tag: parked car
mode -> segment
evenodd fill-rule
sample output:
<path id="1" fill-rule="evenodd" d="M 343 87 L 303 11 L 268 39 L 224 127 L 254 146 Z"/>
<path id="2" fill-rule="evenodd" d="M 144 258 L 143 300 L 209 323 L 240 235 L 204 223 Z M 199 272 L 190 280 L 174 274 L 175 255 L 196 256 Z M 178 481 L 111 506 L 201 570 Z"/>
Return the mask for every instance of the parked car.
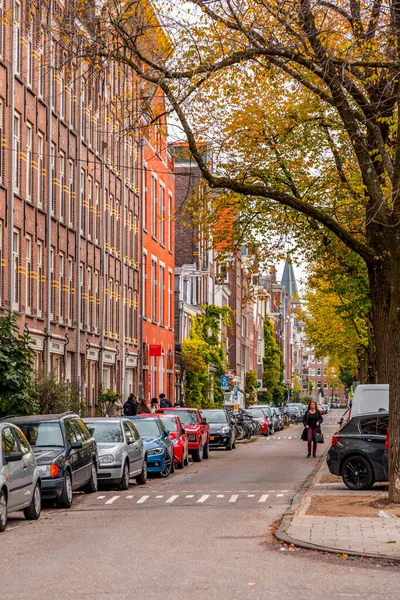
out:
<path id="1" fill-rule="evenodd" d="M 268 416 L 269 426 L 269 434 L 272 435 L 274 434 L 277 429 L 278 431 L 279 424 L 277 416 L 270 405 L 253 405 L 252 408 L 259 408 Z"/>
<path id="2" fill-rule="evenodd" d="M 252 417 L 261 427 L 261 435 L 268 436 L 269 434 L 269 420 L 267 415 L 261 408 L 251 407 L 246 409 L 246 413 Z"/>
<path id="3" fill-rule="evenodd" d="M 343 481 L 348 488 L 354 490 L 363 490 L 371 488 L 375 482 L 388 481 L 388 455 L 385 446 L 389 420 L 389 415 L 385 410 L 375 413 L 359 415 L 352 418 L 332 437 L 331 445 L 327 457 L 327 463 L 331 473 L 342 477 Z"/>
<path id="4" fill-rule="evenodd" d="M 272 406 L 271 409 L 275 415 L 278 423 L 276 429 L 278 431 L 280 431 L 284 429 L 284 423 L 283 418 L 280 411 L 278 407 Z"/>
<path id="5" fill-rule="evenodd" d="M 209 454 L 209 433 L 210 429 L 206 419 L 202 417 L 200 412 L 198 409 L 190 408 L 180 408 L 175 407 L 171 408 L 164 408 L 156 410 L 156 414 L 175 414 L 179 417 L 184 428 L 188 436 L 189 446 L 189 451 L 191 454 L 194 461 L 199 463 L 203 458 L 208 460 Z"/>
<path id="6" fill-rule="evenodd" d="M 41 483 L 39 471 L 36 460 L 31 447 L 20 429 L 9 422 L 1 422 L 0 427 L 0 433 L 2 445 L 2 451 L 0 455 L 0 532 L 5 530 L 9 513 L 23 510 L 26 520 L 38 520 L 41 513 L 41 495 L 40 491 Z"/>
<path id="7" fill-rule="evenodd" d="M 133 423 L 142 438 L 147 458 L 147 469 L 149 473 L 155 473 L 164 478 L 168 477 L 174 470 L 174 452 L 173 443 L 168 431 L 160 419 L 153 414 L 143 414 L 133 417 L 128 417 Z"/>
<path id="8" fill-rule="evenodd" d="M 124 490 L 128 490 L 130 478 L 135 478 L 137 483 L 143 486 L 147 481 L 147 466 L 146 455 L 140 435 L 132 422 L 126 418 L 85 418 L 83 420 L 89 431 L 96 441 L 99 457 L 99 467 L 98 478 L 100 482 L 119 486 Z"/>
<path id="9" fill-rule="evenodd" d="M 37 462 L 41 480 L 41 493 L 42 499 L 54 499 L 59 507 L 69 508 L 73 500 L 73 491 L 84 488 L 87 492 L 92 493 L 96 492 L 98 488 L 97 474 L 98 470 L 98 455 L 96 442 L 79 416 L 73 413 L 69 413 L 37 416 L 16 417 L 9 420 L 20 427 L 31 446 Z"/>
<path id="10" fill-rule="evenodd" d="M 323 405 L 319 404 L 321 405 L 318 405 L 318 409 L 322 416 L 323 415 L 325 414 L 325 411 Z"/>
<path id="11" fill-rule="evenodd" d="M 182 469 L 189 464 L 189 444 L 187 435 L 178 416 L 174 415 L 158 415 L 161 421 L 169 432 L 169 433 L 174 445 L 174 462 L 178 469 Z"/>
<path id="12" fill-rule="evenodd" d="M 235 428 L 228 412 L 224 409 L 206 409 L 201 411 L 202 417 L 206 419 L 209 425 L 210 431 L 210 435 L 209 439 L 210 447 L 215 447 L 224 446 L 229 451 L 235 448 L 236 446 Z"/>

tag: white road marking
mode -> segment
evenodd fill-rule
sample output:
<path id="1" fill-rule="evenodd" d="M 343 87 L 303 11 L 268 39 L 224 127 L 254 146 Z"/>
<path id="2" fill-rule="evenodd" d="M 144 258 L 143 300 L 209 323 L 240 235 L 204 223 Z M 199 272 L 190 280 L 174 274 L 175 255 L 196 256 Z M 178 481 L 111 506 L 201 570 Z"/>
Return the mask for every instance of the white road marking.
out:
<path id="1" fill-rule="evenodd" d="M 141 504 L 145 502 L 149 497 L 148 495 L 144 495 L 146 496 L 142 496 L 137 502 L 139 504 Z"/>
<path id="2" fill-rule="evenodd" d="M 159 499 L 163 498 L 165 496 L 161 495 L 157 495 L 156 498 Z"/>
<path id="3" fill-rule="evenodd" d="M 126 496 L 127 499 L 131 499 L 135 496 L 131 495 Z"/>
<path id="4" fill-rule="evenodd" d="M 277 497 L 283 497 L 283 494 L 277 494 L 276 498 Z"/>
<path id="5" fill-rule="evenodd" d="M 272 493 L 276 492 L 276 490 L 268 490 L 268 493 Z"/>
<path id="6" fill-rule="evenodd" d="M 165 503 L 172 503 L 180 496 L 178 495 L 173 495 L 165 501 L 167 502 Z"/>
<path id="7" fill-rule="evenodd" d="M 279 440 L 282 438 L 280 437 L 276 438 Z"/>
<path id="8" fill-rule="evenodd" d="M 107 496 L 102 495 L 100 496 L 98 496 L 97 499 L 100 500 L 105 498 Z"/>
<path id="9" fill-rule="evenodd" d="M 237 500 L 239 496 L 236 494 L 237 495 L 232 495 L 230 499 L 229 500 L 230 503 L 235 503 Z"/>
<path id="10" fill-rule="evenodd" d="M 253 498 L 256 496 L 253 494 L 248 494 L 247 498 L 248 497 L 249 498 Z"/>
<path id="11" fill-rule="evenodd" d="M 209 495 L 204 495 L 200 497 L 197 501 L 197 503 L 202 503 L 209 498 Z"/>
<path id="12" fill-rule="evenodd" d="M 187 495 L 186 498 L 192 498 L 195 496 L 193 495 Z"/>
<path id="13" fill-rule="evenodd" d="M 286 493 L 289 491 L 287 490 L 281 490 L 282 493 Z"/>
<path id="14" fill-rule="evenodd" d="M 247 493 L 247 490 L 239 490 L 240 493 Z"/>
<path id="15" fill-rule="evenodd" d="M 290 439 L 292 439 L 292 437 L 287 438 Z"/>
<path id="16" fill-rule="evenodd" d="M 267 494 L 265 494 L 261 496 L 259 500 L 259 503 L 265 503 L 267 499 L 270 496 Z"/>
<path id="17" fill-rule="evenodd" d="M 223 493 L 222 495 L 220 494 L 216 496 L 218 497 L 216 498 L 224 498 L 224 497 Z"/>
<path id="18" fill-rule="evenodd" d="M 108 505 L 109 505 L 116 501 L 116 500 L 121 497 L 119 496 L 113 496 L 113 497 L 109 499 L 109 500 L 104 503 Z"/>

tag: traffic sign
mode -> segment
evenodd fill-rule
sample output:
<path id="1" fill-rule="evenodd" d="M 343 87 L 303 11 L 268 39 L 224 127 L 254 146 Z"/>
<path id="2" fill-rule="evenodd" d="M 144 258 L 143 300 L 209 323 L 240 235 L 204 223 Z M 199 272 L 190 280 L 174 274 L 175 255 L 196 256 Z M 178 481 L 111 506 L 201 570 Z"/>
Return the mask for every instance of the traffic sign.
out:
<path id="1" fill-rule="evenodd" d="M 256 388 L 261 388 L 262 386 L 262 379 L 257 379 Z"/>
<path id="2" fill-rule="evenodd" d="M 228 390 L 229 388 L 229 376 L 227 375 L 222 375 L 220 379 L 220 386 L 222 390 Z"/>
<path id="3" fill-rule="evenodd" d="M 236 386 L 233 387 L 233 392 L 234 400 L 235 402 L 238 398 L 238 387 Z"/>

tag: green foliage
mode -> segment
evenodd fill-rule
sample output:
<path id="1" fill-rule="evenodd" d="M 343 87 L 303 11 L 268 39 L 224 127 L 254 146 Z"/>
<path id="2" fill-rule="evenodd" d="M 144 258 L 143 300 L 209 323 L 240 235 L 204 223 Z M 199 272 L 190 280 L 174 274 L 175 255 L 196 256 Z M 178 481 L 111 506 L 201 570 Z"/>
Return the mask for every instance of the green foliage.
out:
<path id="1" fill-rule="evenodd" d="M 103 388 L 99 394 L 98 403 L 98 410 L 101 416 L 105 416 L 109 415 L 113 408 L 116 402 L 121 399 L 122 395 L 121 393 L 117 392 L 104 388 Z"/>
<path id="2" fill-rule="evenodd" d="M 214 305 L 209 305 L 204 308 L 204 314 L 192 318 L 191 338 L 182 340 L 182 355 L 185 383 L 185 401 L 187 406 L 201 408 L 218 405 L 222 407 L 223 399 L 223 393 L 220 387 L 220 377 L 225 373 L 227 365 L 226 357 L 220 339 L 221 322 L 230 326 L 230 307 L 218 307 Z M 212 379 L 214 375 L 214 402 L 211 401 L 210 394 L 212 387 Z"/>
<path id="3" fill-rule="evenodd" d="M 263 364 L 264 368 L 263 375 L 263 387 L 268 389 L 263 394 L 263 401 L 268 403 L 272 402 L 276 404 L 283 402 L 286 396 L 287 388 L 283 384 L 283 360 L 282 353 L 276 342 L 275 336 L 272 324 L 270 320 L 266 317 L 264 327 L 264 355 Z"/>
<path id="4" fill-rule="evenodd" d="M 82 414 L 82 408 L 79 402 L 79 393 L 76 387 L 74 387 L 69 383 L 57 382 L 53 374 L 44 374 L 35 381 L 33 397 L 34 398 L 35 410 L 38 414 L 52 414 L 70 411 Z"/>
<path id="5" fill-rule="evenodd" d="M 20 333 L 17 324 L 17 320 L 15 315 L 9 312 L 0 317 L 0 415 L 4 416 L 12 414 L 17 415 L 25 415 L 34 412 L 34 404 L 32 399 L 33 363 L 33 351 L 30 345 L 30 339 L 29 335 Z"/>
<path id="6" fill-rule="evenodd" d="M 253 370 L 247 372 L 245 378 L 245 383 L 246 403 L 249 405 L 254 404 L 257 398 L 257 373 Z"/>

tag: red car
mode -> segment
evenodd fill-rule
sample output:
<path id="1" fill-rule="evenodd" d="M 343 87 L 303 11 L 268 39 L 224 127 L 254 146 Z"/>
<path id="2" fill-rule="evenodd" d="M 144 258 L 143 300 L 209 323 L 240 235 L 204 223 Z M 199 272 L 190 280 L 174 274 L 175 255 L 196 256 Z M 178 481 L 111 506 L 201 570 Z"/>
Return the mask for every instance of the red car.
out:
<path id="1" fill-rule="evenodd" d="M 174 461 L 178 469 L 182 469 L 189 464 L 189 444 L 187 435 L 178 416 L 174 415 L 161 415 L 157 415 L 163 423 L 165 427 L 169 432 L 171 438 L 174 444 Z"/>
<path id="2" fill-rule="evenodd" d="M 192 408 L 174 408 L 162 408 L 157 410 L 156 414 L 162 414 L 169 415 L 174 414 L 178 416 L 188 437 L 189 445 L 189 451 L 191 454 L 194 462 L 200 462 L 203 458 L 205 459 L 209 458 L 209 425 L 205 419 L 203 419 L 199 410 Z"/>
<path id="3" fill-rule="evenodd" d="M 253 417 L 254 421 L 258 422 L 261 427 L 261 434 L 265 436 L 269 436 L 269 422 L 268 417 L 261 408 L 250 408 L 246 410 L 246 413 Z"/>

